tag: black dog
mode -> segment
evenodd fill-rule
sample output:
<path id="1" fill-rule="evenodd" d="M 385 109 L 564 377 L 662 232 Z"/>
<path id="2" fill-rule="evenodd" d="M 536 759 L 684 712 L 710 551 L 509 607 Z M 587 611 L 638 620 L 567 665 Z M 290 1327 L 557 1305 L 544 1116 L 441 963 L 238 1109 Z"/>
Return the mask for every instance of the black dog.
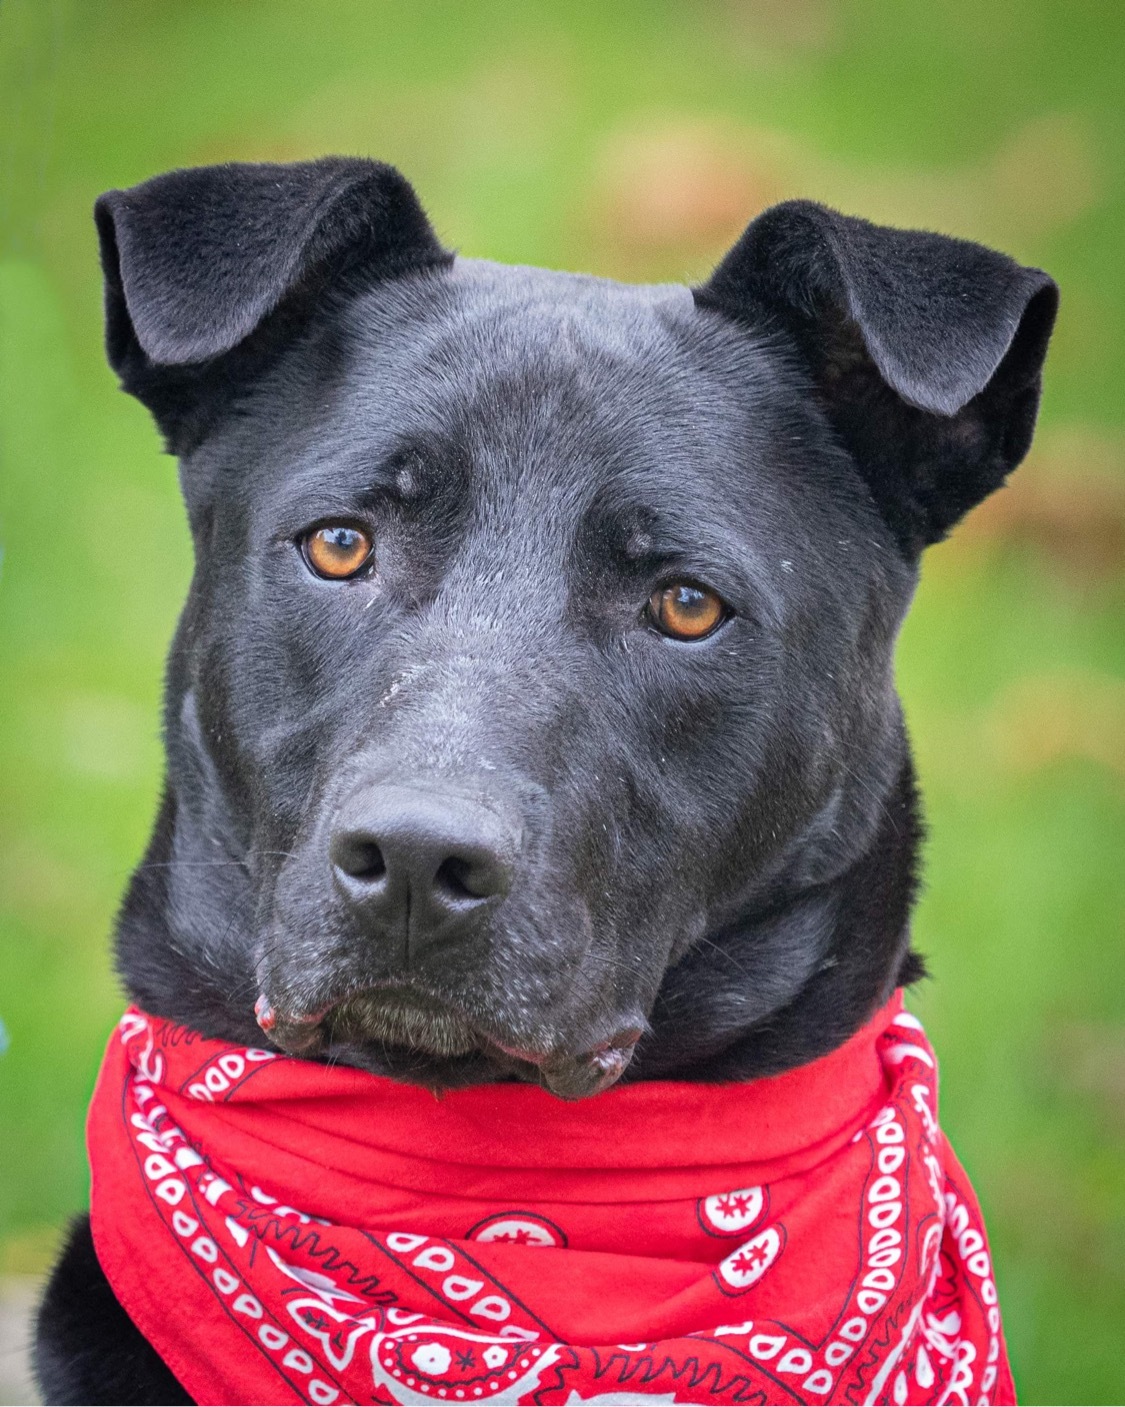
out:
<path id="1" fill-rule="evenodd" d="M 647 287 L 457 259 L 441 247 L 405 179 L 372 161 L 332 159 L 291 167 L 235 166 L 176 172 L 98 201 L 111 363 L 178 454 L 197 556 L 194 580 L 170 656 L 166 701 L 167 783 L 152 843 L 130 886 L 116 931 L 119 972 L 136 1003 L 214 1037 L 261 1044 L 259 1022 L 287 1052 L 342 1061 L 438 1088 L 518 1077 L 578 1099 L 621 1079 L 746 1080 L 808 1062 L 840 1044 L 922 966 L 908 944 L 921 824 L 893 670 L 894 641 L 917 579 L 918 557 L 1020 462 L 1031 440 L 1057 292 L 1049 277 L 971 243 L 877 227 L 798 201 L 758 217 L 702 288 Z M 49 1402 L 179 1402 L 189 1398 L 122 1310 L 99 1269 L 85 1218 L 76 1224 L 41 1307 L 35 1361 Z"/>

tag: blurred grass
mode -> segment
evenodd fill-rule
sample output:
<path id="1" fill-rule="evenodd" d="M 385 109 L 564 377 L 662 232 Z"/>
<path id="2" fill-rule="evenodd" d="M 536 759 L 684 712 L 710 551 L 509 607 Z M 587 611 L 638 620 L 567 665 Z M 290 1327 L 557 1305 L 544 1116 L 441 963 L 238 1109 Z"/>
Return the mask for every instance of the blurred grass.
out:
<path id="1" fill-rule="evenodd" d="M 757 0 L 458 4 L 433 0 L 241 0 L 143 1 L 5 0 L 0 11 L 0 1014 L 11 1043 L 0 1059 L 0 1273 L 38 1269 L 63 1218 L 85 1199 L 82 1120 L 101 1046 L 120 1005 L 105 946 L 116 901 L 148 833 L 159 779 L 158 677 L 191 562 L 174 476 L 142 409 L 118 394 L 101 358 L 100 291 L 89 210 L 96 193 L 183 163 L 361 151 L 397 162 L 416 183 L 442 234 L 466 253 L 636 277 L 697 277 L 763 203 L 799 192 L 869 215 L 984 238 L 1053 271 L 1065 290 L 1035 463 L 954 541 L 932 551 L 901 648 L 901 677 L 933 830 L 917 933 L 936 977 L 914 999 L 942 1053 L 944 1124 L 977 1183 L 989 1217 L 1017 1378 L 1027 1402 L 1115 1402 L 1125 1397 L 1125 944 L 1125 770 L 1124 407 L 1125 278 L 1119 240 L 1125 214 L 1125 11 L 1109 0 Z"/>

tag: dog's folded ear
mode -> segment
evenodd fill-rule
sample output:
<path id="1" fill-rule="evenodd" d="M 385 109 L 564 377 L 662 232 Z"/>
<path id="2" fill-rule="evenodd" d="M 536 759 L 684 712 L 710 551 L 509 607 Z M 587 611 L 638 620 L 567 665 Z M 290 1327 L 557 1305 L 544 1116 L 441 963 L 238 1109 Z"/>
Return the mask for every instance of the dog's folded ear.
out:
<path id="1" fill-rule="evenodd" d="M 290 165 L 234 164 L 172 171 L 125 191 L 112 190 L 99 197 L 95 210 L 105 282 L 107 356 L 126 388 L 150 406 L 171 441 L 175 441 L 185 422 L 200 422 L 199 402 L 260 362 L 265 349 L 264 326 L 290 331 L 315 296 L 353 279 L 379 280 L 445 264 L 451 257 L 440 245 L 409 183 L 393 167 L 361 158 L 328 158 Z M 250 343 L 255 353 L 215 374 L 217 363 Z"/>
<path id="2" fill-rule="evenodd" d="M 697 302 L 757 329 L 783 333 L 810 374 L 822 405 L 905 552 L 911 556 L 943 536 L 964 513 L 1000 485 L 1029 449 L 1037 411 L 1042 367 L 1057 308 L 1057 287 L 1046 274 L 974 243 L 929 233 L 880 227 L 803 200 L 774 206 L 753 222 L 695 297 Z"/>

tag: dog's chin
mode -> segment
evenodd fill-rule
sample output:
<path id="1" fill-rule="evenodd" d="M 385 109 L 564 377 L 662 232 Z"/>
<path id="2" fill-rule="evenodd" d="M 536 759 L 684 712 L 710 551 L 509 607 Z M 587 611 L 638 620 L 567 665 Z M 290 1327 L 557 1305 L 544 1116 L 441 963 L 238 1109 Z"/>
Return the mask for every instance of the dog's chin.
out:
<path id="1" fill-rule="evenodd" d="M 371 990 L 344 1000 L 321 1023 L 319 1050 L 308 1052 L 330 1062 L 349 1065 L 441 1093 L 470 1086 L 511 1080 L 537 1082 L 539 1074 L 536 1064 L 522 1060 L 489 1041 L 459 1011 L 424 993 L 393 988 Z"/>
<path id="2" fill-rule="evenodd" d="M 330 1045 L 391 1047 L 404 1048 L 420 1055 L 446 1059 L 466 1056 L 482 1050 L 481 1036 L 459 1012 L 421 993 L 384 990 L 373 990 L 348 998 L 337 1006 L 325 1019 L 327 1041 Z"/>
<path id="3" fill-rule="evenodd" d="M 279 1014 L 263 995 L 256 1006 L 259 1023 L 275 1045 L 292 1055 L 343 1063 L 386 1074 L 438 1090 L 514 1078 L 539 1084 L 562 1099 L 581 1099 L 609 1088 L 625 1072 L 644 1027 L 632 1023 L 576 1052 L 522 1049 L 484 1032 L 457 1008 L 413 987 L 376 987 L 347 997 L 327 1009 L 305 1015 Z"/>

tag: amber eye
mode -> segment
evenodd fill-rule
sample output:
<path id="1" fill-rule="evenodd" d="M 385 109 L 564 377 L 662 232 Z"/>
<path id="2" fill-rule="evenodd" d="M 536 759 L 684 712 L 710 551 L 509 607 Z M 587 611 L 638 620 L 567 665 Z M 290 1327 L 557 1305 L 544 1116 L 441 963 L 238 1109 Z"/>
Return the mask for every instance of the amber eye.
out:
<path id="1" fill-rule="evenodd" d="M 352 526 L 333 524 L 314 529 L 302 538 L 302 549 L 309 567 L 318 575 L 326 579 L 341 580 L 355 576 L 369 561 L 372 550 L 372 540 L 362 531 Z"/>
<path id="2" fill-rule="evenodd" d="M 722 600 L 709 589 L 689 583 L 677 582 L 653 592 L 648 601 L 648 614 L 653 624 L 666 635 L 683 641 L 698 641 L 711 634 L 725 619 L 726 611 Z"/>

